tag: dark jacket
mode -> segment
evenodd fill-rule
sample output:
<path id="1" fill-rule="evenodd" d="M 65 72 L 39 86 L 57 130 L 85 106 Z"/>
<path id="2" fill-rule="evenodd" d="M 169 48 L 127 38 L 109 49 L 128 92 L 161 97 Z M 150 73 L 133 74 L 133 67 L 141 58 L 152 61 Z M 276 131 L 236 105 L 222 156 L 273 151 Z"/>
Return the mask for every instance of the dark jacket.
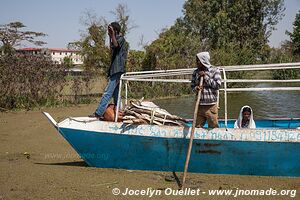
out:
<path id="1" fill-rule="evenodd" d="M 109 69 L 108 70 L 108 77 L 118 73 L 124 73 L 126 72 L 126 68 L 127 50 L 127 43 L 124 37 L 122 36 L 116 36 L 117 41 L 118 43 L 118 47 L 115 47 L 112 43 L 111 46 L 112 51 L 111 54 L 111 64 Z"/>

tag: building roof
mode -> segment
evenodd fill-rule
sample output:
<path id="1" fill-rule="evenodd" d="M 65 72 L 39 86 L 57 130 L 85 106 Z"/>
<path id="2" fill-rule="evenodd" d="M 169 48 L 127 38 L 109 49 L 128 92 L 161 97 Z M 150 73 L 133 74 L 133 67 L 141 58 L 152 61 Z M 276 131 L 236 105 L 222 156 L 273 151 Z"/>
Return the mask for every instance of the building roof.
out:
<path id="1" fill-rule="evenodd" d="M 46 49 L 52 52 L 78 52 L 80 51 L 74 50 L 63 48 L 19 48 L 21 49 L 17 49 L 17 51 L 41 51 L 42 49 Z"/>
<path id="2" fill-rule="evenodd" d="M 63 48 L 48 48 L 48 50 L 58 52 L 80 52 L 76 50 L 74 50 Z"/>
<path id="3" fill-rule="evenodd" d="M 19 48 L 21 49 L 17 49 L 17 51 L 40 51 L 43 49 L 41 48 Z"/>

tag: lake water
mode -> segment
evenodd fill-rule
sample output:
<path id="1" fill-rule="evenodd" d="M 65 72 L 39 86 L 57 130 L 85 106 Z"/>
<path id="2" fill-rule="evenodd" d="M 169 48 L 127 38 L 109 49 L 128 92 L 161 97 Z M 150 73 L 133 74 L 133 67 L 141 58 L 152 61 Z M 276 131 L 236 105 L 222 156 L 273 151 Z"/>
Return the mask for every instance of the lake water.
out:
<path id="1" fill-rule="evenodd" d="M 240 108 L 245 105 L 248 105 L 252 107 L 255 119 L 272 118 L 300 118 L 300 91 L 263 91 L 261 92 L 237 92 L 227 93 L 228 105 L 228 119 L 236 119 L 239 114 Z M 186 118 L 192 119 L 193 117 L 195 103 L 196 99 L 195 96 L 189 96 L 187 97 L 180 97 L 169 99 L 165 99 L 155 100 L 154 102 L 161 107 L 165 109 L 171 113 Z M 221 90 L 220 95 L 220 103 L 219 118 L 224 120 L 224 94 Z M 270 86 L 270 84 L 258 84 L 254 87 L 266 87 Z M 294 84 L 293 86 L 300 86 Z"/>

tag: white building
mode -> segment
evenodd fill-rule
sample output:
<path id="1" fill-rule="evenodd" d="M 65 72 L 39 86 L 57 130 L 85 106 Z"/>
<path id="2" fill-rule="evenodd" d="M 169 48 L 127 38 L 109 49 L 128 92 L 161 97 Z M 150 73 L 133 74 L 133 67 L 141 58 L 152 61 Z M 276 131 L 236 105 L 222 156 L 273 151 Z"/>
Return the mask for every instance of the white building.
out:
<path id="1" fill-rule="evenodd" d="M 17 52 L 27 54 L 37 55 L 38 54 L 42 54 L 51 58 L 51 60 L 59 64 L 63 63 L 64 59 L 67 57 L 69 57 L 74 65 L 79 65 L 83 64 L 83 60 L 79 52 L 79 51 L 67 49 L 59 48 L 20 48 L 22 49 L 18 49 Z"/>

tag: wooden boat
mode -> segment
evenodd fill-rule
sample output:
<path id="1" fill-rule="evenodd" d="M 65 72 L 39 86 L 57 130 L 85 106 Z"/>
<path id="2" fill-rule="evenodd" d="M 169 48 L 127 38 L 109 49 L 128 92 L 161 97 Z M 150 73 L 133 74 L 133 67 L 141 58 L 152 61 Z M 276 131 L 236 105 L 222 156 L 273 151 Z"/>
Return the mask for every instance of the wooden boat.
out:
<path id="1" fill-rule="evenodd" d="M 45 114 L 59 132 L 70 144 L 89 166 L 104 168 L 117 168 L 139 170 L 174 171 L 183 171 L 184 163 L 188 146 L 190 131 L 190 127 L 165 126 L 151 125 L 128 125 L 117 122 L 108 122 L 96 120 L 86 117 L 69 118 L 57 124 L 54 119 L 46 112 Z M 257 175 L 278 176 L 300 176 L 300 130 L 295 128 L 300 126 L 300 119 L 292 120 L 256 120 L 258 129 L 246 129 L 220 128 L 208 130 L 209 129 L 196 129 L 190 161 L 189 168 L 190 172 L 221 174 Z M 265 127 L 272 123 L 273 127 Z M 233 121 L 229 121 L 229 124 L 233 125 Z"/>
<path id="2" fill-rule="evenodd" d="M 211 129 L 201 128 L 196 128 L 188 171 L 200 173 L 252 175 L 275 176 L 289 176 L 300 177 L 300 128 L 300 118 L 294 119 L 274 119 L 256 120 L 257 129 L 233 129 L 233 120 L 227 120 L 225 114 L 225 120 L 220 122 L 220 128 Z M 182 172 L 184 167 L 191 129 L 190 123 L 183 127 L 176 126 L 142 125 L 129 125 L 119 122 L 107 122 L 85 117 L 68 118 L 58 123 L 47 113 L 44 113 L 49 120 L 63 137 L 65 138 L 81 157 L 89 166 L 104 168 L 117 168 L 137 170 L 177 171 Z M 136 74 L 135 80 L 143 81 L 147 74 Z M 121 78 L 123 81 L 133 79 L 133 74 Z M 156 81 L 152 76 L 151 81 Z M 300 87 L 295 87 L 297 91 Z"/>

